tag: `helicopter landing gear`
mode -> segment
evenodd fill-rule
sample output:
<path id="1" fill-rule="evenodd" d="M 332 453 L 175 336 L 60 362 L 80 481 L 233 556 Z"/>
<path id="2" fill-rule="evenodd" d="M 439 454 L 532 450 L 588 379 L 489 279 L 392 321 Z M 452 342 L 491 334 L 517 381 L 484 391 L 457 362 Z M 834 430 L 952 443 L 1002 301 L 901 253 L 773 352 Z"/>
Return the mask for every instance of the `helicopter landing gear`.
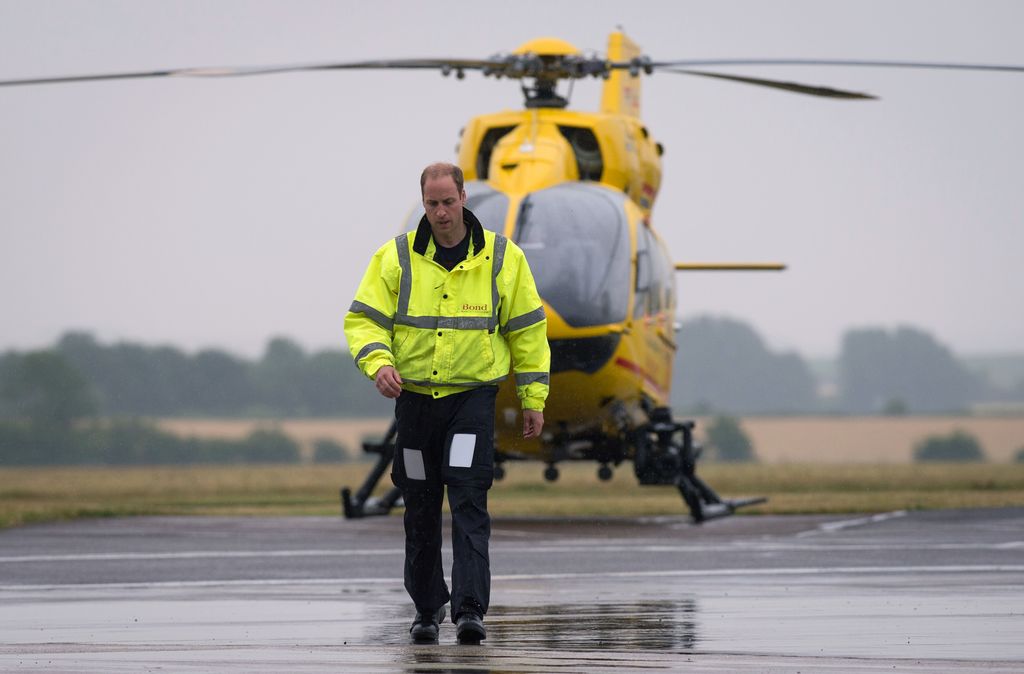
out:
<path id="1" fill-rule="evenodd" d="M 544 479 L 549 482 L 554 482 L 558 480 L 560 474 L 558 468 L 553 464 L 549 464 L 543 473 Z"/>
<path id="2" fill-rule="evenodd" d="M 613 475 L 613 471 L 611 467 L 606 464 L 602 464 L 597 471 L 597 477 L 602 481 L 608 481 L 612 479 Z"/>
<path id="3" fill-rule="evenodd" d="M 340 494 L 343 514 L 346 520 L 378 515 L 387 515 L 395 507 L 403 506 L 400 489 L 393 487 L 382 497 L 371 497 L 372 493 L 393 460 L 397 433 L 397 423 L 393 421 L 383 440 L 378 443 L 363 442 L 363 452 L 380 455 L 379 457 L 362 485 L 355 494 L 347 487 L 341 489 Z"/>
<path id="4" fill-rule="evenodd" d="M 708 485 L 696 475 L 696 463 L 702 450 L 693 443 L 694 421 L 674 422 L 671 417 L 671 410 L 665 406 L 648 410 L 649 422 L 638 429 L 634 438 L 635 446 L 634 466 L 637 477 L 642 485 L 671 485 L 676 486 L 695 523 L 733 514 L 737 508 L 765 502 L 766 498 L 723 499 Z"/>

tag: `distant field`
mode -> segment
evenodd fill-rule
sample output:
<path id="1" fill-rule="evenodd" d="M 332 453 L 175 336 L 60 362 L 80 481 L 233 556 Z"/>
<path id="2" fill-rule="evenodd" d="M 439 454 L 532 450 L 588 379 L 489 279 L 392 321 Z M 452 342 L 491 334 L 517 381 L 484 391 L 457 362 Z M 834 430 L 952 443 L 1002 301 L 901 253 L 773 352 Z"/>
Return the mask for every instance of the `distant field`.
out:
<path id="1" fill-rule="evenodd" d="M 929 436 L 962 430 L 972 434 L 979 440 L 989 461 L 1000 463 L 1012 462 L 1017 452 L 1024 448 L 1024 417 L 749 417 L 742 419 L 742 427 L 752 439 L 760 463 L 892 464 L 911 463 L 914 445 Z M 369 435 L 382 436 L 388 425 L 387 419 L 333 420 L 285 420 L 273 423 L 244 420 L 167 419 L 157 422 L 162 428 L 175 433 L 205 437 L 242 438 L 254 428 L 268 425 L 278 428 L 301 443 L 307 456 L 311 455 L 313 442 L 318 438 L 330 438 L 348 447 L 354 455 L 359 456 L 362 439 Z M 698 418 L 698 437 L 710 421 Z"/>
<path id="2" fill-rule="evenodd" d="M 997 463 L 1012 462 L 1017 452 L 1024 448 L 1024 417 L 755 417 L 742 419 L 742 427 L 751 436 L 758 458 L 765 463 L 864 463 L 871 464 L 912 463 L 914 446 L 931 435 L 946 435 L 957 430 L 967 431 L 978 439 L 988 460 Z"/>
<path id="3" fill-rule="evenodd" d="M 26 468 L 0 469 L 0 527 L 53 520 L 133 515 L 340 516 L 338 490 L 343 485 L 358 487 L 369 467 L 364 463 L 327 466 L 317 465 L 126 468 Z M 742 511 L 749 513 L 866 513 L 910 509 L 1024 506 L 1024 464 L 987 464 L 869 465 L 803 464 L 798 465 L 710 464 L 701 468 L 700 475 L 723 496 L 768 496 L 769 503 Z M 551 516 L 566 517 L 680 515 L 687 513 L 676 490 L 671 487 L 640 487 L 628 465 L 619 468 L 610 482 L 599 482 L 591 465 L 565 465 L 558 483 L 544 482 L 539 463 L 512 464 L 507 479 L 497 484 L 489 496 L 491 511 L 497 516 Z"/>
<path id="4" fill-rule="evenodd" d="M 183 436 L 195 436 L 207 438 L 242 439 L 256 428 L 273 428 L 281 431 L 301 444 L 304 455 L 308 458 L 312 456 L 313 444 L 318 438 L 332 439 L 347 448 L 354 459 L 362 456 L 361 443 L 365 437 L 383 437 L 390 423 L 388 419 L 301 419 L 270 421 L 227 419 L 184 419 L 170 418 L 156 420 L 157 425 L 164 430 Z"/>

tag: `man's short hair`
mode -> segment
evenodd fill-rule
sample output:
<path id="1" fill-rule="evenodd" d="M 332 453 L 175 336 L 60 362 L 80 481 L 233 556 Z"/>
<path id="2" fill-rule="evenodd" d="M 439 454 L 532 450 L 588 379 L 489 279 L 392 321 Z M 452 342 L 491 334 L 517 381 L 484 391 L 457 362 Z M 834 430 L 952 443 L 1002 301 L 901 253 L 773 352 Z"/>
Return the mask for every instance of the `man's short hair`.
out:
<path id="1" fill-rule="evenodd" d="M 451 176 L 460 195 L 464 189 L 464 177 L 463 172 L 459 166 L 450 163 L 439 162 L 428 165 L 422 172 L 420 182 L 422 195 L 427 179 L 434 179 L 446 176 Z"/>

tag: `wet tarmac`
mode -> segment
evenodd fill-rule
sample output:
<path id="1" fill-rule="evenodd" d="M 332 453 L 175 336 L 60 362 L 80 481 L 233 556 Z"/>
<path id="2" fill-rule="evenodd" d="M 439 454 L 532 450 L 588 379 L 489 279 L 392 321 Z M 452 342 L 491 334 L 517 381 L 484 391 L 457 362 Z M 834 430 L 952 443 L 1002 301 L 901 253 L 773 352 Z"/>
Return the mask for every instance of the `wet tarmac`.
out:
<path id="1" fill-rule="evenodd" d="M 735 517 L 695 526 L 682 517 L 629 520 L 496 520 L 492 545 L 493 591 L 487 639 L 482 646 L 458 646 L 451 623 L 443 624 L 438 645 L 413 646 L 407 643 L 411 609 L 401 584 L 402 548 L 400 517 L 347 522 L 331 518 L 134 518 L 32 526 L 0 532 L 0 671 L 435 672 L 582 672 L 639 671 L 732 672 L 1024 672 L 1024 508 L 883 514 L 872 517 Z"/>

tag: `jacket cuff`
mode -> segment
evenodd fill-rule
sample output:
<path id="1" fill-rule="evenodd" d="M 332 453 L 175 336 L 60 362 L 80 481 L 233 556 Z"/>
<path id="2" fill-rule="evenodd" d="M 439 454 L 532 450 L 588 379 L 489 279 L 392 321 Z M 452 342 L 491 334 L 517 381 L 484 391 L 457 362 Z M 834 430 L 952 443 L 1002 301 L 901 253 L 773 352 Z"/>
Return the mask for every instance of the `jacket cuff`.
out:
<path id="1" fill-rule="evenodd" d="M 529 397 L 521 398 L 521 403 L 522 409 L 542 412 L 544 410 L 545 402 L 544 398 Z"/>
<path id="2" fill-rule="evenodd" d="M 367 377 L 374 380 L 377 373 L 380 368 L 387 365 L 394 366 L 394 361 L 387 352 L 382 351 L 378 351 L 365 359 L 362 368 Z"/>

